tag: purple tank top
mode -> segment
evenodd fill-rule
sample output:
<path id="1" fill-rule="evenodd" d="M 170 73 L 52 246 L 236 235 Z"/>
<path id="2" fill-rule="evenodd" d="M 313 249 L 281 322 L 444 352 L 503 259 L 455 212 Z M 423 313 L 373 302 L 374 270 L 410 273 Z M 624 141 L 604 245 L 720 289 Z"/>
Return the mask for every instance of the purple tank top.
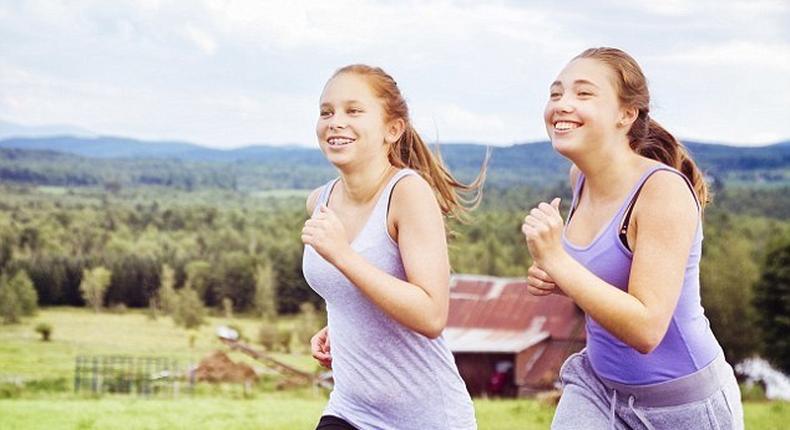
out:
<path id="1" fill-rule="evenodd" d="M 642 354 L 615 337 L 590 317 L 586 316 L 587 353 L 593 368 L 600 376 L 613 381 L 626 384 L 651 384 L 670 380 L 690 374 L 704 367 L 723 352 L 711 330 L 700 301 L 699 265 L 702 245 L 702 223 L 700 219 L 688 258 L 680 297 L 664 338 L 650 354 Z M 647 170 L 632 189 L 615 215 L 589 245 L 583 247 L 574 245 L 563 235 L 563 245 L 568 253 L 598 277 L 624 291 L 628 291 L 628 286 L 633 254 L 619 239 L 619 230 L 629 204 L 646 180 L 656 171 L 665 170 L 679 174 L 690 185 L 686 177 L 676 170 L 664 165 L 656 165 Z M 585 178 L 581 174 L 574 190 L 572 208 L 576 207 Z"/>
<path id="2" fill-rule="evenodd" d="M 326 300 L 331 347 L 334 387 L 324 414 L 340 417 L 360 429 L 476 429 L 475 414 L 471 399 L 443 336 L 430 339 L 398 323 L 371 301 L 336 268 L 325 260 L 311 246 L 305 246 L 303 258 L 303 273 L 309 285 Z M 406 277 L 398 246 L 388 233 L 387 216 L 391 192 L 397 181 L 407 175 L 417 175 L 413 170 L 403 169 L 395 174 L 379 197 L 367 222 L 351 244 L 352 248 L 374 266 L 402 280 Z M 316 208 L 327 203 L 336 179 L 326 184 L 317 202 Z"/>

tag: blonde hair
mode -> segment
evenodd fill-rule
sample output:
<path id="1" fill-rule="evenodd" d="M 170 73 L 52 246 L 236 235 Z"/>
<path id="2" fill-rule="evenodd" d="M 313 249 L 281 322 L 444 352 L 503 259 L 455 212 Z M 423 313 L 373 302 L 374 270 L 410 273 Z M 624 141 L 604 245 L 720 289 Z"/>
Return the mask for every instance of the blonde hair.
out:
<path id="1" fill-rule="evenodd" d="M 475 180 L 468 184 L 458 181 L 445 166 L 438 152 L 432 153 L 411 123 L 407 104 L 394 79 L 380 68 L 361 64 L 355 64 L 343 67 L 337 70 L 332 77 L 347 73 L 351 73 L 364 77 L 377 98 L 382 100 L 387 121 L 402 119 L 405 124 L 405 130 L 402 135 L 389 149 L 388 157 L 391 164 L 399 168 L 409 168 L 419 173 L 433 188 L 442 212 L 445 216 L 458 218 L 464 220 L 467 212 L 478 206 L 482 197 L 482 188 L 485 180 L 490 151 L 488 151 L 479 173 Z M 470 199 L 464 196 L 472 193 Z"/>

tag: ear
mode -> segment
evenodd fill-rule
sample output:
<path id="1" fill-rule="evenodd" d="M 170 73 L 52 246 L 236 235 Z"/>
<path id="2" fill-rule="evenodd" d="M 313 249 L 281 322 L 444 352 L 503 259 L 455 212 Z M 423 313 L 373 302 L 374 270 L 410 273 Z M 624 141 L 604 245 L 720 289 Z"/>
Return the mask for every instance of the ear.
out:
<path id="1" fill-rule="evenodd" d="M 385 143 L 392 144 L 398 141 L 405 131 L 406 125 L 405 121 L 401 118 L 397 118 L 388 122 L 386 126 L 385 139 Z"/>
<path id="2" fill-rule="evenodd" d="M 633 107 L 627 108 L 621 108 L 620 113 L 620 117 L 618 121 L 618 126 L 628 129 L 630 129 L 631 125 L 636 121 L 639 112 L 637 108 Z"/>

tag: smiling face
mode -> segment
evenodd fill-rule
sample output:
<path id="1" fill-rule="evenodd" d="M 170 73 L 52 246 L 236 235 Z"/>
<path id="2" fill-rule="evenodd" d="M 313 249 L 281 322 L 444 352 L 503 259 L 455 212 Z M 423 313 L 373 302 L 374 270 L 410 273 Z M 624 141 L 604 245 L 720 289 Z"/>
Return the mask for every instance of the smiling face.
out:
<path id="1" fill-rule="evenodd" d="M 614 73 L 607 65 L 597 60 L 588 58 L 581 58 L 572 61 L 564 68 L 550 88 L 550 96 L 545 109 L 544 118 L 547 131 L 554 148 L 564 156 L 571 158 L 581 155 L 585 152 L 627 139 L 626 134 L 630 125 L 629 116 L 630 110 L 622 107 L 619 100 Z"/>
<path id="2" fill-rule="evenodd" d="M 322 151 L 330 162 L 337 167 L 353 164 L 364 164 L 379 162 L 387 157 L 387 143 L 390 139 L 382 100 L 376 97 L 365 78 L 354 73 L 341 73 L 328 80 L 320 99 L 320 114 L 316 127 L 316 134 Z"/>

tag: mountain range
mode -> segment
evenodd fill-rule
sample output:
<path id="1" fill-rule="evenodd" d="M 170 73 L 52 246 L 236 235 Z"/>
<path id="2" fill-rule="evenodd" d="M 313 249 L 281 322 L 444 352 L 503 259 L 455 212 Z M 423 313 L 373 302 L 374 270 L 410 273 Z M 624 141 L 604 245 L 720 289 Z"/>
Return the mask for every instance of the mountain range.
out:
<path id="1" fill-rule="evenodd" d="M 156 176 L 156 169 L 165 166 L 186 170 L 178 175 L 188 175 L 190 171 L 212 170 L 215 174 L 232 175 L 236 180 L 222 182 L 227 184 L 274 187 L 313 186 L 335 174 L 318 149 L 298 146 L 270 146 L 260 145 L 231 149 L 213 149 L 186 142 L 165 141 L 155 142 L 108 136 L 47 136 L 43 137 L 11 137 L 0 140 L 0 180 L 13 180 L 22 169 L 29 173 L 58 170 L 58 165 L 70 164 L 84 177 L 96 176 L 95 183 L 101 183 L 106 179 L 101 171 L 113 171 L 134 182 L 135 169 L 143 169 Z M 745 182 L 790 182 L 790 140 L 767 146 L 750 147 L 687 141 L 685 145 L 705 172 L 715 179 Z M 491 148 L 492 152 L 489 168 L 489 180 L 501 186 L 523 184 L 544 184 L 563 179 L 566 175 L 569 162 L 553 151 L 548 141 Z M 481 144 L 465 143 L 442 143 L 439 147 L 443 160 L 462 178 L 472 178 L 479 168 L 487 147 Z M 270 178 L 262 182 L 254 178 L 261 176 L 292 176 L 298 174 L 314 177 L 306 183 L 283 178 L 282 185 Z"/>

